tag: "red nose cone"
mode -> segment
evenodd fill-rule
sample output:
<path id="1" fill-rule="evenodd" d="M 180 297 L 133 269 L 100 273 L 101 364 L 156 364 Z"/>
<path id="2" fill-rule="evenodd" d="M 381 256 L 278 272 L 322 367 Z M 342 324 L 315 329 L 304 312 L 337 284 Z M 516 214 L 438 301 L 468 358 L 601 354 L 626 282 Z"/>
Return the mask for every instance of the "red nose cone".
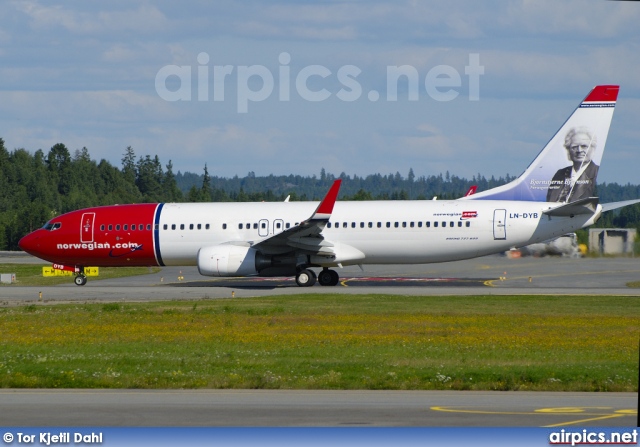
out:
<path id="1" fill-rule="evenodd" d="M 21 249 L 26 252 L 33 255 L 37 255 L 37 251 L 39 246 L 38 242 L 39 236 L 34 232 L 22 237 L 18 244 Z"/>

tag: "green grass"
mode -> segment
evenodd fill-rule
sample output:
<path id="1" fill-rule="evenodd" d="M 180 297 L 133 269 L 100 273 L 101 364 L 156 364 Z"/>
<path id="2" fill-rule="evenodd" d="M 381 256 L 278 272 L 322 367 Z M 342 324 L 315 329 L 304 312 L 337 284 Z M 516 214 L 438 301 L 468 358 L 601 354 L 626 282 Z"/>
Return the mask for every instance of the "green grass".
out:
<path id="1" fill-rule="evenodd" d="M 262 298 L 123 304 L 119 303 L 14 307 L 0 308 L 0 387 L 131 388 L 276 388 L 299 389 L 463 389 L 488 390 L 636 391 L 638 387 L 638 348 L 640 329 L 640 300 L 632 297 L 557 297 L 553 296 L 413 297 L 378 295 L 298 295 Z"/>
<path id="2" fill-rule="evenodd" d="M 0 287 L 53 285 L 73 283 L 73 276 L 47 277 L 42 277 L 42 267 L 51 267 L 51 264 L 0 264 L 0 273 L 16 273 L 16 284 L 0 284 Z M 91 281 L 141 275 L 152 273 L 156 273 L 160 271 L 160 267 L 99 267 L 99 276 L 92 276 L 87 279 Z"/>

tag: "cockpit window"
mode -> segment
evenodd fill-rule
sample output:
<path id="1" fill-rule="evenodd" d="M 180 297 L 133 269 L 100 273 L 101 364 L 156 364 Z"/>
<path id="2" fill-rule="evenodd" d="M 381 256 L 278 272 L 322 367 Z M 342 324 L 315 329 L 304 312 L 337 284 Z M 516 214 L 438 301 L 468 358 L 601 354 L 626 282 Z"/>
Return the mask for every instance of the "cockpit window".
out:
<path id="1" fill-rule="evenodd" d="M 58 229 L 61 227 L 61 223 L 59 222 L 47 222 L 43 228 L 46 230 L 51 231 L 53 231 Z"/>

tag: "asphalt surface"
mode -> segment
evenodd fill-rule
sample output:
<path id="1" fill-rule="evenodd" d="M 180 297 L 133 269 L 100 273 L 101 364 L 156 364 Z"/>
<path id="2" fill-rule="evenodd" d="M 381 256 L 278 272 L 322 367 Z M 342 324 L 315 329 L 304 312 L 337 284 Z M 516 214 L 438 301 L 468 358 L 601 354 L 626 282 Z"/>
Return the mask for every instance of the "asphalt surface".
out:
<path id="1" fill-rule="evenodd" d="M 226 390 L 169 391 L 159 390 L 0 390 L 0 426 L 337 426 L 631 426 L 636 425 L 637 393 L 452 392 L 432 391 L 298 391 Z M 472 260 L 430 265 L 393 266 L 366 266 L 364 273 L 356 267 L 340 268 L 341 283 L 337 286 L 300 288 L 289 278 L 207 278 L 200 276 L 195 268 L 166 267 L 156 274 L 102 281 L 89 279 L 87 286 L 79 287 L 72 283 L 49 287 L 0 286 L 0 306 L 70 302 L 129 301 L 188 299 L 246 298 L 279 294 L 318 293 L 436 295 L 501 295 L 510 294 L 579 295 L 625 295 L 635 300 L 640 294 L 640 288 L 629 288 L 628 283 L 640 280 L 640 258 L 531 258 L 509 259 L 498 255 Z M 0 253 L 0 273 L 2 263 L 39 262 L 33 258 Z"/>
<path id="2" fill-rule="evenodd" d="M 177 390 L 173 391 L 135 390 L 0 390 L 0 426 L 184 426 L 332 426 L 438 426 L 442 427 L 471 426 L 523 427 L 634 426 L 636 419 L 635 407 L 638 398 L 635 393 L 571 393 L 515 392 L 383 391 L 241 390 Z"/>
<path id="3" fill-rule="evenodd" d="M 69 277 L 69 284 L 47 287 L 0 286 L 0 306 L 58 302 L 127 301 L 183 299 L 206 299 L 306 293 L 335 293 L 356 294 L 371 293 L 417 295 L 485 295 L 528 294 L 575 295 L 579 294 L 640 296 L 640 288 L 629 288 L 628 283 L 640 280 L 640 258 L 531 258 L 509 259 L 503 256 L 491 256 L 471 260 L 437 264 L 397 266 L 365 266 L 364 272 L 353 266 L 337 270 L 341 278 L 340 285 L 333 287 L 314 286 L 307 288 L 299 288 L 292 278 L 210 278 L 200 276 L 195 267 L 166 267 L 156 274 L 108 280 L 97 280 L 90 278 L 86 286 L 75 286 Z M 0 273 L 2 269 L 1 263 L 34 262 L 31 257 L 3 256 L 0 252 Z"/>

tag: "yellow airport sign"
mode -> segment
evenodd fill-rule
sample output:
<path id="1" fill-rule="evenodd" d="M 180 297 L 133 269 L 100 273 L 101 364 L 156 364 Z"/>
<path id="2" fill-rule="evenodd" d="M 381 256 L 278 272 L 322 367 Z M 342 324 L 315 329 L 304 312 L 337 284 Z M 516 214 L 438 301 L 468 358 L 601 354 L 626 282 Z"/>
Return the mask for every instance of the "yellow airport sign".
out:
<path id="1" fill-rule="evenodd" d="M 55 269 L 51 267 L 43 267 L 43 277 L 49 277 L 70 276 L 74 276 L 75 274 L 74 272 L 70 271 Z M 92 277 L 99 276 L 99 267 L 84 267 L 84 273 L 86 277 Z"/>

